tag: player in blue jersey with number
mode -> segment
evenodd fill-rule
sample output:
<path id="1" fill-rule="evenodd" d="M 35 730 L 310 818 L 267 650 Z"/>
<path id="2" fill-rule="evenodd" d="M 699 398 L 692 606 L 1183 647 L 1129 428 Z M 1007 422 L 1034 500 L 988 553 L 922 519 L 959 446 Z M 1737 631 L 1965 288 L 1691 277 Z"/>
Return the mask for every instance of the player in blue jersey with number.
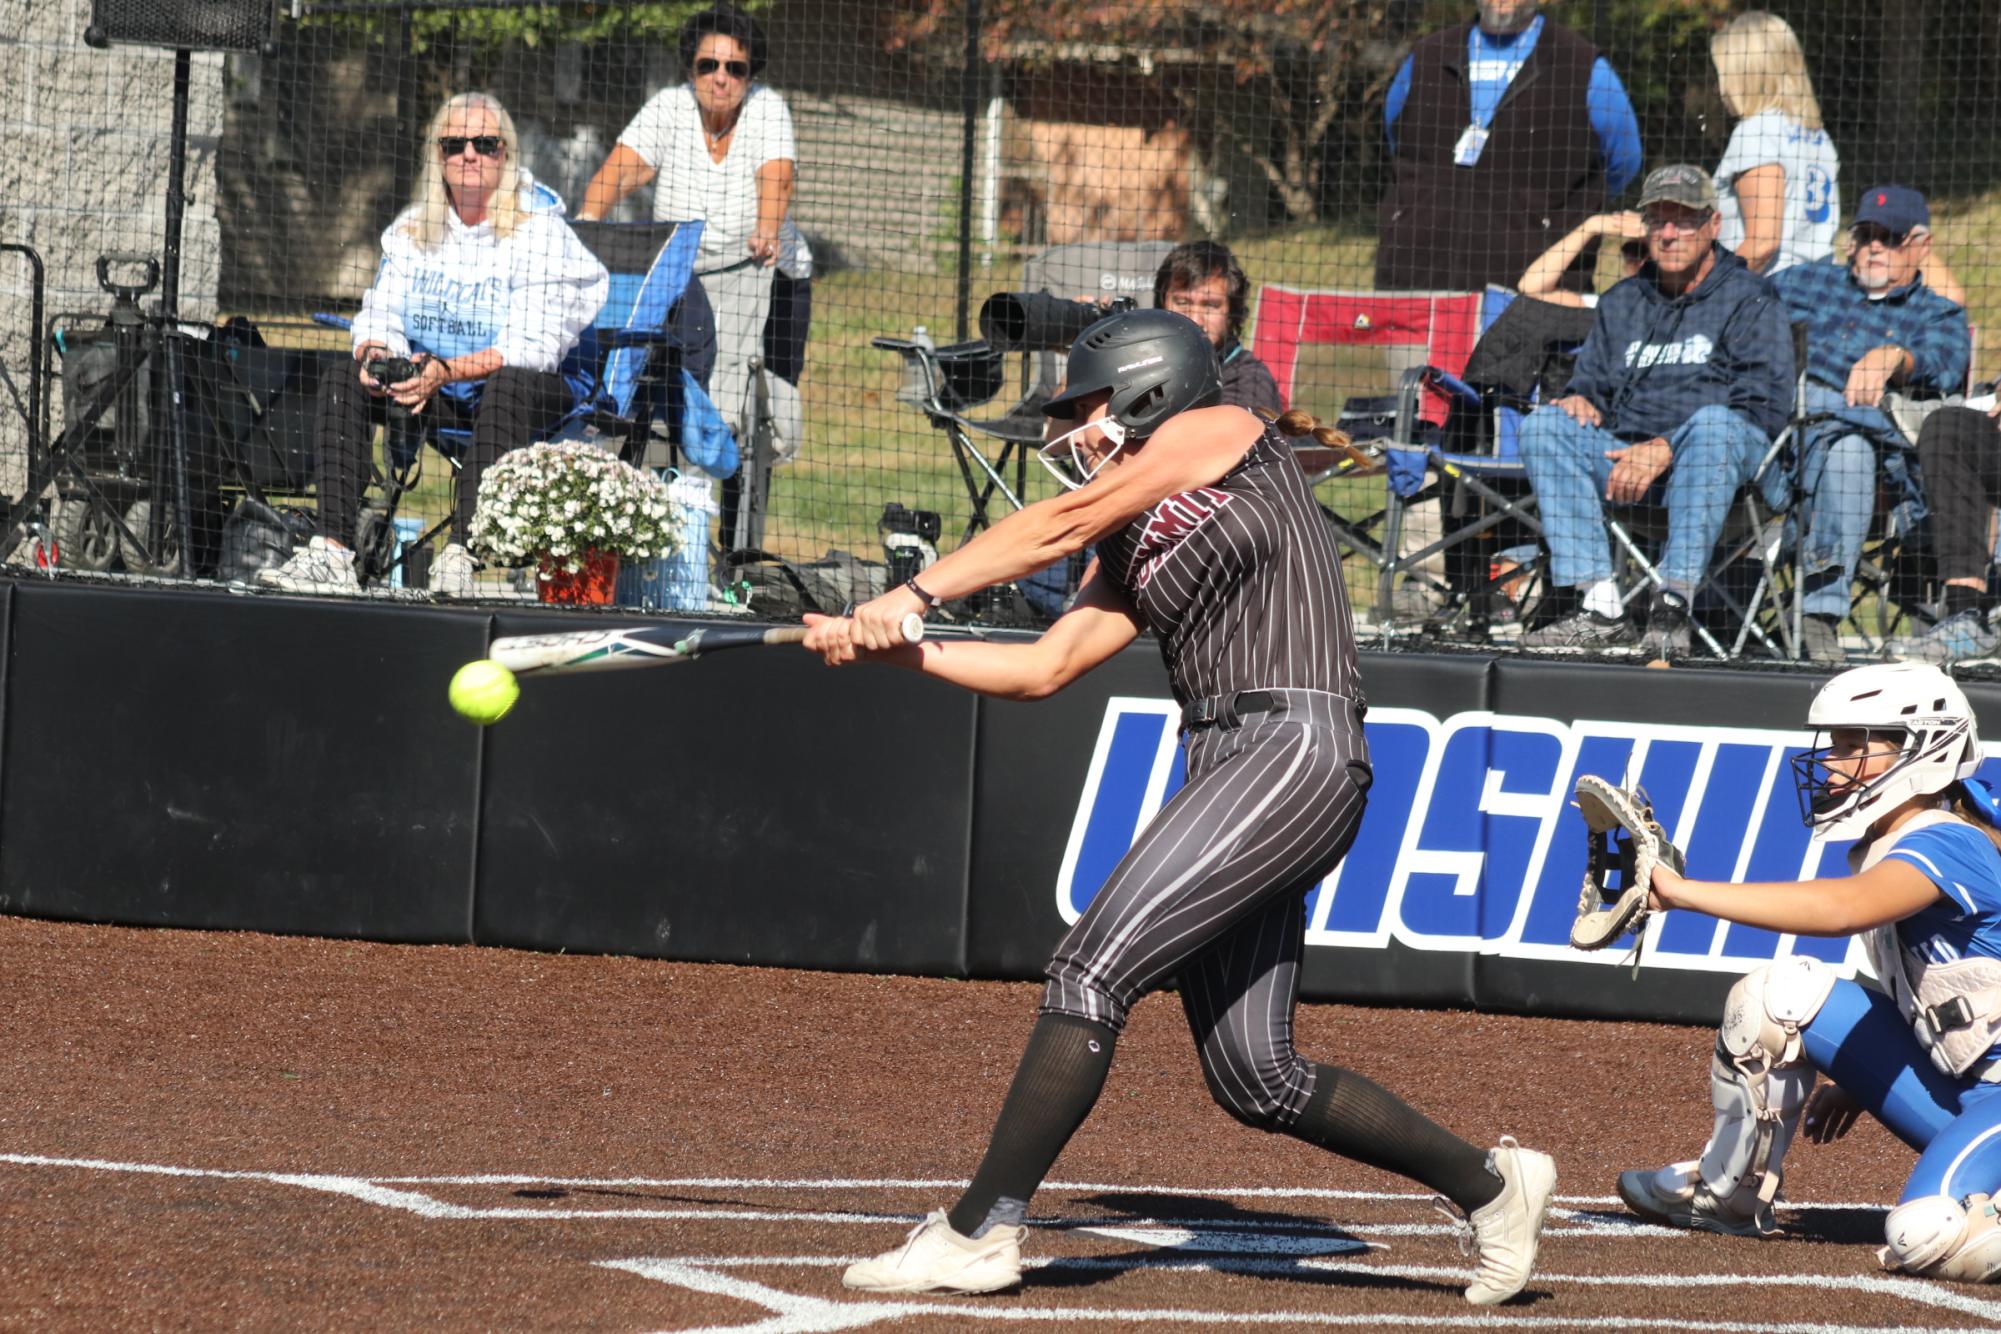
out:
<path id="1" fill-rule="evenodd" d="M 1619 1194 L 1635 1212 L 1657 1223 L 1741 1235 L 1770 1235 L 1783 1157 L 1804 1111 L 1806 1136 L 1817 1143 L 1841 1137 L 1865 1109 L 1921 1154 L 1889 1218 L 1881 1261 L 1890 1269 L 1966 1282 L 1990 1282 L 2001 1274 L 2001 1226 L 1992 1197 L 2001 1187 L 2001 845 L 1995 798 L 1973 778 L 1983 758 L 1972 712 L 1963 692 L 1940 669 L 1914 662 L 1861 667 L 1834 677 L 1814 699 L 1808 718 L 1817 746 L 1793 759 L 1804 817 L 1818 839 L 1853 839 L 1850 875 L 1771 885 L 1697 882 L 1662 869 L 1653 874 L 1651 907 L 1687 909 L 1762 929 L 1821 937 L 1865 932 L 1873 965 L 1888 995 L 1838 977 L 1826 963 L 1793 955 L 1741 978 L 1729 994 L 1711 1068 L 1716 1127 L 1699 1160 L 1620 1175 Z M 1810 1098 L 1818 1072 L 1833 1081 Z"/>

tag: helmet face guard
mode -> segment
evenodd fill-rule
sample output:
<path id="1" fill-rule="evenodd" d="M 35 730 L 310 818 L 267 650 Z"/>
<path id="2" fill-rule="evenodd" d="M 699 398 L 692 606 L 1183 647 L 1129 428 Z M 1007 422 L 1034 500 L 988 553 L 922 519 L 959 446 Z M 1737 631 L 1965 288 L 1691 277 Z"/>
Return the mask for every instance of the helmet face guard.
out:
<path id="1" fill-rule="evenodd" d="M 1083 422 L 1038 448 L 1037 458 L 1062 486 L 1069 490 L 1078 489 L 1094 478 L 1124 446 L 1127 436 L 1125 425 L 1108 416 L 1099 420 Z M 1083 435 L 1095 427 L 1111 445 L 1093 459 L 1083 448 Z"/>
<path id="2" fill-rule="evenodd" d="M 1802 821 L 1820 837 L 1843 837 L 1823 830 L 1837 824 L 1851 828 L 1859 816 L 1863 829 L 1892 804 L 1883 804 L 1893 786 L 1903 796 L 1913 795 L 1906 780 L 1910 767 L 1920 758 L 1908 734 L 1898 729 L 1868 729 L 1864 748 L 1837 759 L 1830 734 L 1834 729 L 1817 729 L 1813 747 L 1790 757 Z M 1893 746 L 1898 757 L 1888 770 L 1869 780 L 1857 780 L 1852 773 L 1868 755 L 1881 754 L 1887 746 Z"/>

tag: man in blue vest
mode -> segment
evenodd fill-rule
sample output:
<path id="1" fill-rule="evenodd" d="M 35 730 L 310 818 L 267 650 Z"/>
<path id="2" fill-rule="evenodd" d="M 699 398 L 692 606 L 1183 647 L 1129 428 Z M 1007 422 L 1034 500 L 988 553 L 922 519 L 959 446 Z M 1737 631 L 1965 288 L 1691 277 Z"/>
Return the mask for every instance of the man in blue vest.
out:
<path id="1" fill-rule="evenodd" d="M 1537 0 L 1480 0 L 1477 18 L 1422 38 L 1401 66 L 1386 97 L 1385 126 L 1394 181 L 1382 203 L 1375 282 L 1378 289 L 1476 291 L 1488 283 L 1509 284 L 1556 241 L 1619 194 L 1638 176 L 1642 158 L 1637 124 L 1628 96 L 1608 63 L 1589 43 L 1539 13 Z M 1596 256 L 1592 249 L 1572 268 L 1565 285 L 1586 291 Z"/>

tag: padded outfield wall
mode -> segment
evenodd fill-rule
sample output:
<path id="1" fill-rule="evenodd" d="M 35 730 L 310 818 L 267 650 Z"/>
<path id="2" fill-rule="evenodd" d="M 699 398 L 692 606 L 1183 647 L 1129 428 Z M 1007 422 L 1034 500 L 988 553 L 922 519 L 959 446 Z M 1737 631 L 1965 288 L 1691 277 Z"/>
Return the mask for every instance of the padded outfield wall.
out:
<path id="1" fill-rule="evenodd" d="M 666 958 L 953 976 L 1030 978 L 1144 821 L 1182 781 L 1175 720 L 1154 646 L 1141 643 L 1053 701 L 1032 705 L 985 701 L 885 668 L 829 672 L 801 652 L 744 653 L 684 668 L 534 682 L 511 717 L 489 730 L 463 724 L 443 701 L 446 680 L 492 637 L 579 619 L 541 610 L 433 610 L 23 580 L 0 585 L 7 651 L 0 658 L 0 911 L 89 921 L 611 952 Z M 1305 993 L 1312 998 L 1690 1021 L 1711 1021 L 1733 976 L 1792 948 L 1853 968 L 1860 958 L 1847 941 L 1793 940 L 1684 913 L 1666 915 L 1635 979 L 1618 951 L 1583 957 L 1564 946 L 1585 855 L 1568 798 L 1576 773 L 1637 774 L 1700 876 L 1783 880 L 1841 864 L 1842 845 L 1812 846 L 1801 827 L 1788 763 L 1819 675 L 1630 668 L 1470 656 L 1364 655 L 1375 784 L 1356 849 L 1312 898 Z M 1968 686 L 1991 735 L 2001 735 L 2001 687 Z"/>

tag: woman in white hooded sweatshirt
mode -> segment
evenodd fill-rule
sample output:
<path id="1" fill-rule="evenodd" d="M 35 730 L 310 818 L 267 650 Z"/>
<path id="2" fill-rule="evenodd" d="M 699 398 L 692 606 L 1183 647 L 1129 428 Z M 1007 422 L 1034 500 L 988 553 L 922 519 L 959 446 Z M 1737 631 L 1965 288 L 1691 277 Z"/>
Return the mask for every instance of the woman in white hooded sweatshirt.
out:
<path id="1" fill-rule="evenodd" d="M 356 373 L 323 377 L 314 424 L 319 532 L 284 565 L 259 573 L 259 583 L 296 592 L 349 594 L 359 588 L 353 547 L 374 430 L 392 404 L 472 433 L 462 464 L 450 541 L 432 565 L 431 591 L 442 596 L 471 596 L 476 563 L 465 545 L 482 471 L 503 453 L 543 437 L 568 411 L 576 398 L 563 364 L 602 307 L 610 287 L 607 272 L 564 221 L 559 203 L 537 187 L 520 161 L 514 122 L 495 97 L 467 92 L 449 99 L 432 119 L 424 139 L 414 201 L 382 235 L 382 264 L 351 330 Z M 395 383 L 379 384 L 367 364 L 392 356 L 410 358 L 415 373 Z"/>

